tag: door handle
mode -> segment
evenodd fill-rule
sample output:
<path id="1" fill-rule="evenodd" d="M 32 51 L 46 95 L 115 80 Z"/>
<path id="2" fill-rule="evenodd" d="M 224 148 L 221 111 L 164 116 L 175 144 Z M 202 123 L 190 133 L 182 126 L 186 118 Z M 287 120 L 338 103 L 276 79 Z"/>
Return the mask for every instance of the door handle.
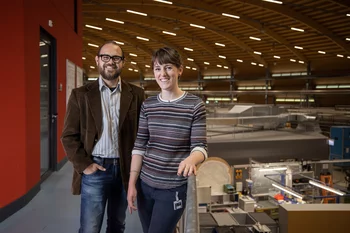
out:
<path id="1" fill-rule="evenodd" d="M 52 123 L 54 123 L 58 116 L 57 114 L 53 114 L 52 113 L 51 118 Z"/>

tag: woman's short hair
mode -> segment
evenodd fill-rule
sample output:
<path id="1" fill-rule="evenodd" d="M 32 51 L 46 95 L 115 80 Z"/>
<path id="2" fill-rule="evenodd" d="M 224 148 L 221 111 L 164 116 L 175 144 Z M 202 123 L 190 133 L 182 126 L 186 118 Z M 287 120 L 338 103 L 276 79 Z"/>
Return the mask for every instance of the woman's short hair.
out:
<path id="1" fill-rule="evenodd" d="M 178 52 L 178 51 L 172 48 L 168 47 L 162 47 L 164 48 L 160 48 L 153 53 L 152 58 L 152 63 L 151 65 L 153 70 L 154 66 L 154 63 L 157 62 L 161 65 L 170 63 L 171 64 L 175 65 L 178 69 L 179 68 L 183 65 L 181 56 Z"/>

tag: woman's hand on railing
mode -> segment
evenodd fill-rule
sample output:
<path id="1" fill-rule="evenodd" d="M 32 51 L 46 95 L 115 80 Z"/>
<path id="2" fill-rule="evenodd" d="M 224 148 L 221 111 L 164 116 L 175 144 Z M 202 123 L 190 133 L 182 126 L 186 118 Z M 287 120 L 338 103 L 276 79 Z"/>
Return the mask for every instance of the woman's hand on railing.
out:
<path id="1" fill-rule="evenodd" d="M 197 175 L 196 165 L 197 165 L 205 160 L 205 155 L 200 151 L 193 151 L 189 156 L 180 163 L 178 168 L 177 175 L 180 176 L 188 177 L 192 175 Z"/>
<path id="2" fill-rule="evenodd" d="M 128 205 L 128 209 L 130 214 L 132 214 L 132 212 L 137 210 L 137 206 L 136 208 L 135 203 L 137 196 L 137 192 L 136 187 L 135 185 L 131 185 L 129 184 L 127 197 Z"/>
<path id="3" fill-rule="evenodd" d="M 187 158 L 181 162 L 178 168 L 177 175 L 180 176 L 182 176 L 181 175 L 185 177 L 190 176 L 193 174 L 196 175 L 196 164 L 194 160 L 190 157 Z"/>

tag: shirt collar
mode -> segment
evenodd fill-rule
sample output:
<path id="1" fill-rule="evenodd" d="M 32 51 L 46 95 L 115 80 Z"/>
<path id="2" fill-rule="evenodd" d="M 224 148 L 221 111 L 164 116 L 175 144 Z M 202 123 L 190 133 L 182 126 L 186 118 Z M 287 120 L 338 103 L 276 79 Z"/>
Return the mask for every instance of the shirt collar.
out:
<path id="1" fill-rule="evenodd" d="M 104 87 L 105 88 L 109 88 L 105 83 L 102 78 L 103 77 L 99 76 L 99 90 L 102 91 Z M 119 80 L 117 86 L 117 88 L 115 89 L 119 90 L 120 93 L 122 91 L 121 86 L 121 76 L 119 76 Z"/>

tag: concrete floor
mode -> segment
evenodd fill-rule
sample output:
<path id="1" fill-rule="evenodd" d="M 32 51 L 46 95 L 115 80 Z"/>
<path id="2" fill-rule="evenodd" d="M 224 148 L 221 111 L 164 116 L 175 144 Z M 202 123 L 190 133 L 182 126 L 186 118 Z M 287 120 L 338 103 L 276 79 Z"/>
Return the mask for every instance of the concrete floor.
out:
<path id="1" fill-rule="evenodd" d="M 23 208 L 8 218 L 0 224 L 0 233 L 69 233 L 78 232 L 79 226 L 80 196 L 72 196 L 70 190 L 71 186 L 72 166 L 68 161 L 60 171 L 54 173 L 42 183 L 40 192 Z M 126 229 L 125 233 L 142 233 L 141 227 L 137 213 L 131 215 L 127 212 Z M 105 232 L 106 223 L 104 222 L 101 233 Z"/>

